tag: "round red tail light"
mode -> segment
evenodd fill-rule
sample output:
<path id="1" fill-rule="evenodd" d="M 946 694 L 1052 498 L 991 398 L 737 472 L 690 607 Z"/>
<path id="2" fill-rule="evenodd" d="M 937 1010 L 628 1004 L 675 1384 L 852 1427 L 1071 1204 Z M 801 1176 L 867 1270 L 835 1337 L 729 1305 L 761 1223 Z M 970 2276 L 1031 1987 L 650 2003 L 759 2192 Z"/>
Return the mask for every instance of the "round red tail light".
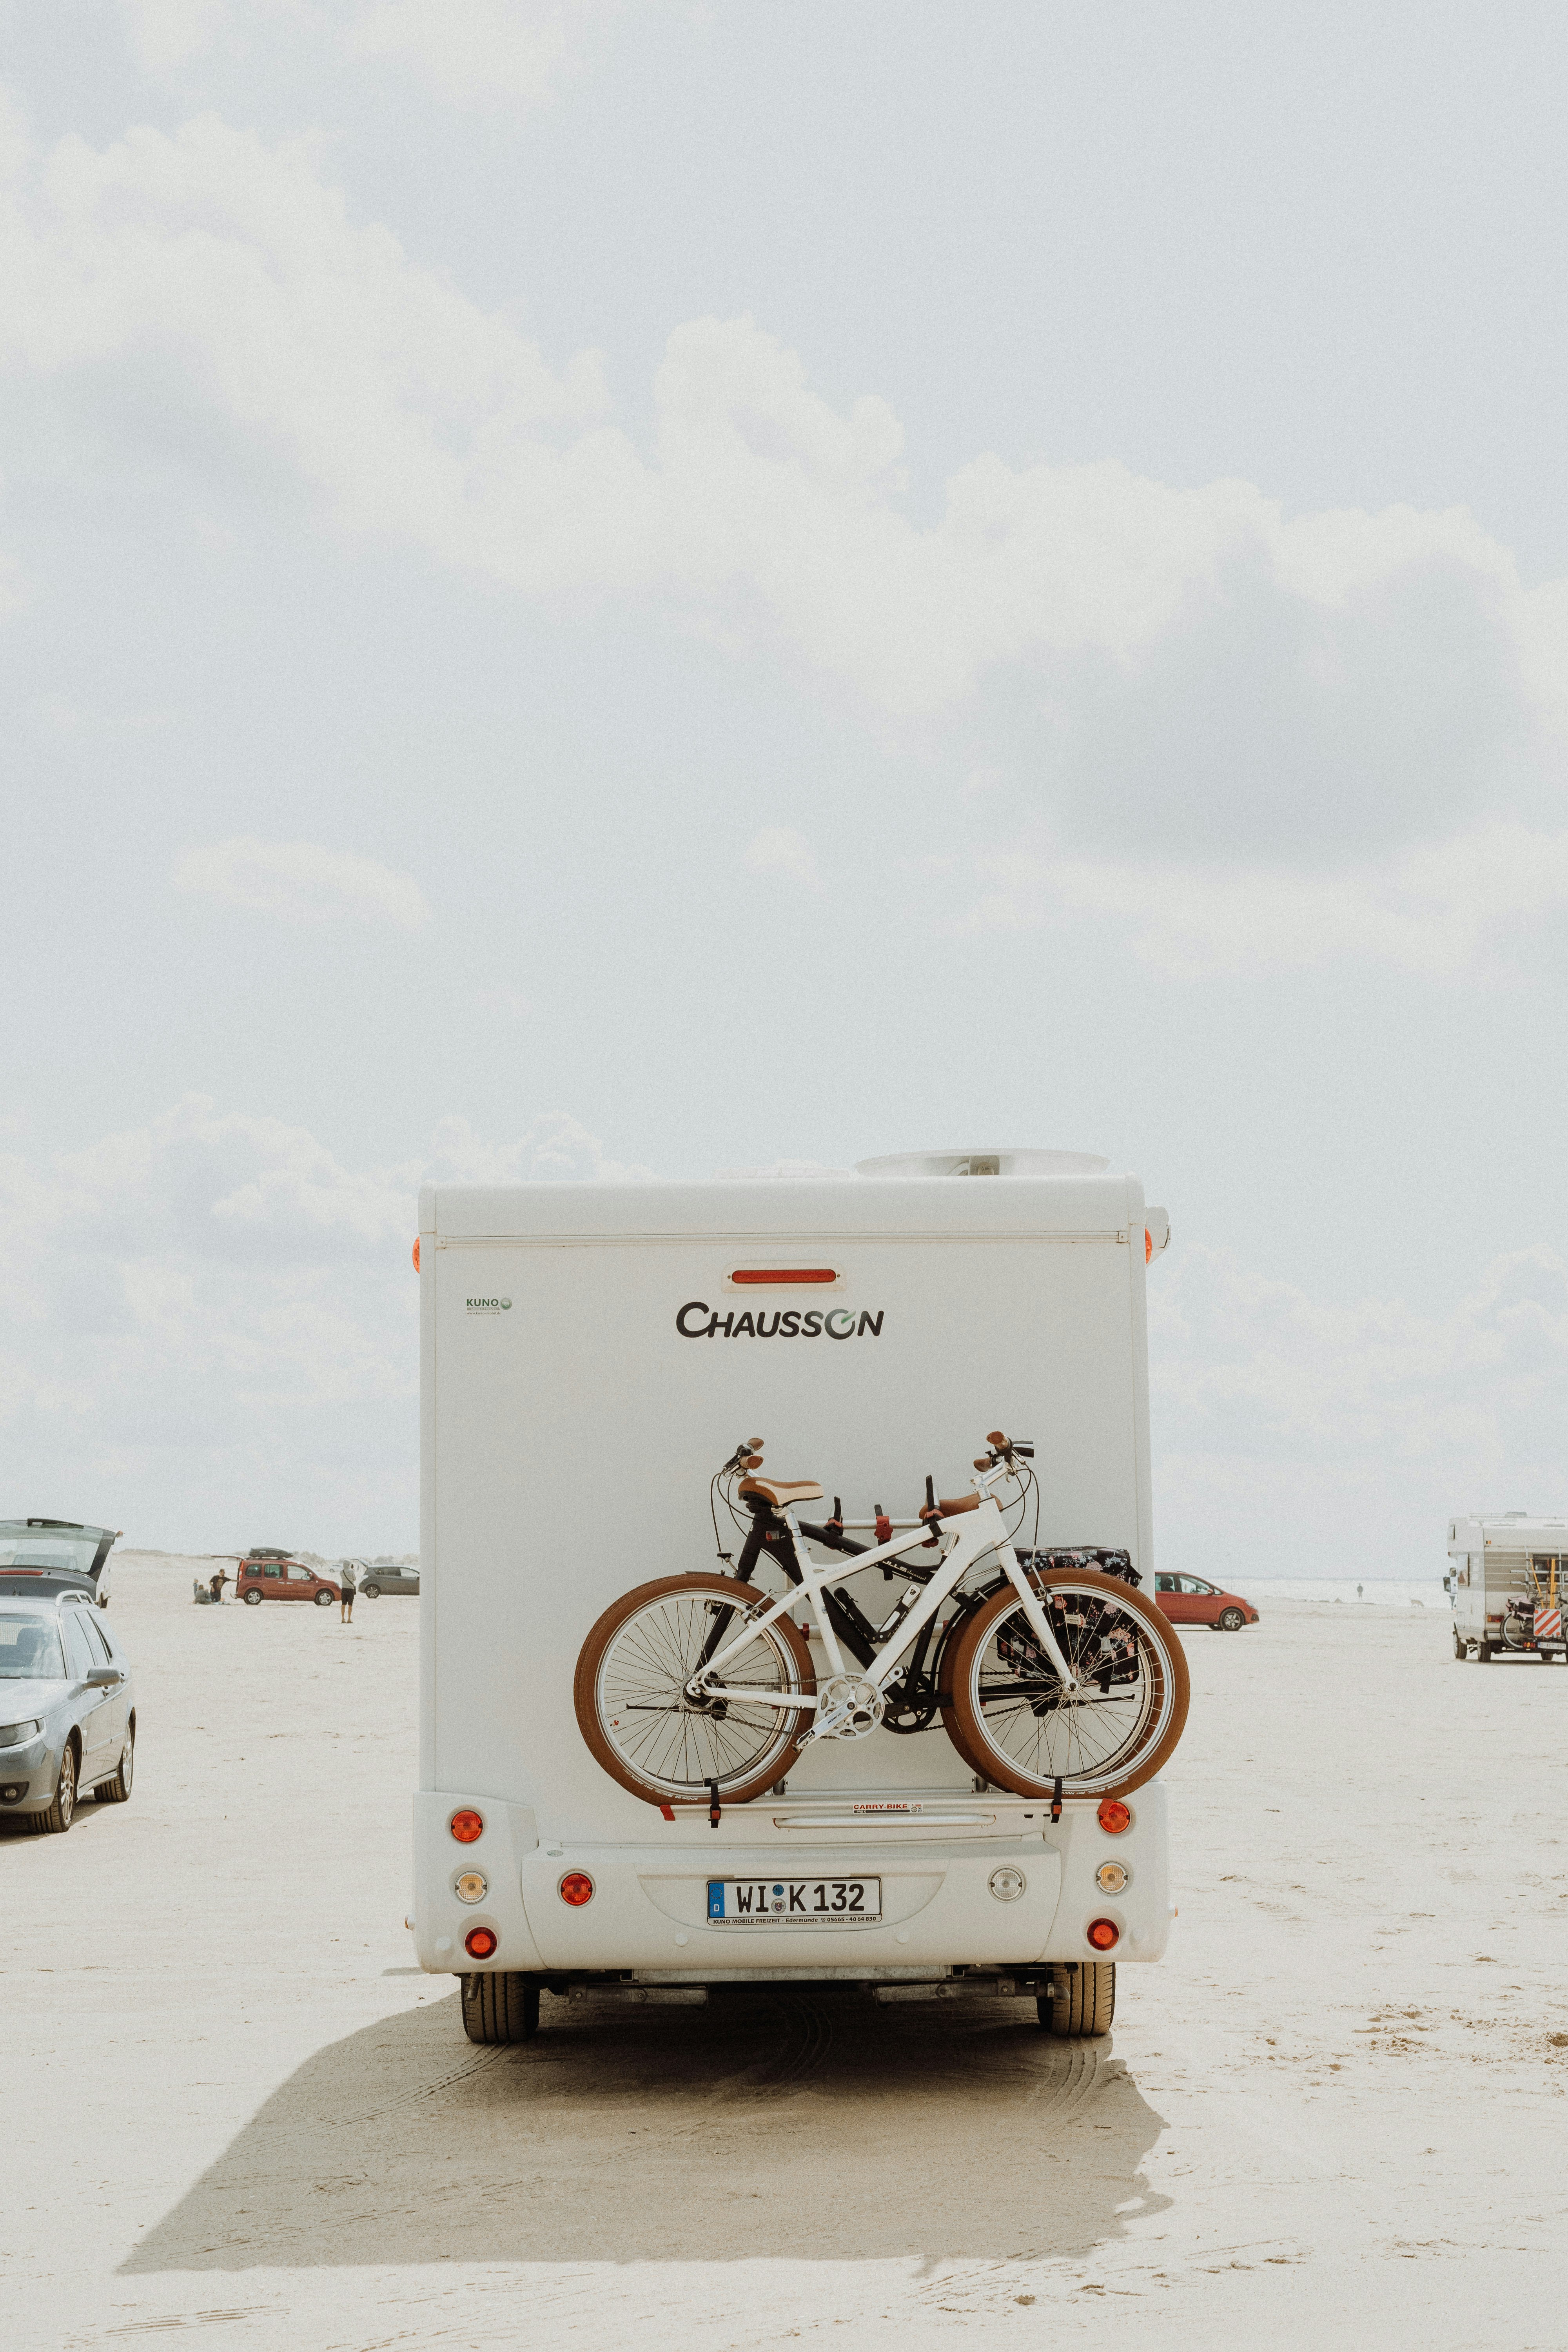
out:
<path id="1" fill-rule="evenodd" d="M 1087 1930 L 1088 1939 L 1095 1950 L 1104 1952 L 1112 1949 L 1119 1941 L 1120 1931 L 1115 1923 L 1107 1918 L 1100 1918 L 1091 1923 Z"/>
<path id="2" fill-rule="evenodd" d="M 494 1931 L 486 1927 L 476 1927 L 468 1932 L 465 1939 L 465 1948 L 469 1957 L 484 1961 L 493 1956 L 498 1948 L 498 1937 Z"/>
<path id="3" fill-rule="evenodd" d="M 591 1900 L 595 1892 L 595 1883 L 588 1874 L 574 1871 L 563 1874 L 558 1884 L 558 1891 L 563 1901 L 573 1907 L 580 1907 Z"/>
<path id="4" fill-rule="evenodd" d="M 1131 1827 L 1133 1817 L 1129 1807 L 1121 1801 L 1108 1798 L 1100 1802 L 1097 1814 L 1099 1824 L 1103 1831 L 1110 1834 L 1121 1834 Z"/>
<path id="5" fill-rule="evenodd" d="M 458 1843 L 472 1843 L 481 1835 L 484 1826 L 483 1817 L 477 1811 L 470 1809 L 459 1809 L 451 1816 L 449 1823 L 450 1833 Z"/>

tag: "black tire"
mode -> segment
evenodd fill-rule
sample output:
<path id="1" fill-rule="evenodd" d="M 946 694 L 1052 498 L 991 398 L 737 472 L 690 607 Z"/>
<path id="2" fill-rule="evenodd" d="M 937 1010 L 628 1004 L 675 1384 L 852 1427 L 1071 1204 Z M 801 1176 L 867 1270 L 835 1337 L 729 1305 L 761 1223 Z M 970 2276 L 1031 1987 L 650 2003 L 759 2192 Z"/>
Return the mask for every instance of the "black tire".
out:
<path id="1" fill-rule="evenodd" d="M 1114 2015 L 1116 1992 L 1116 1964 L 1112 1962 L 1081 1963 L 1071 1971 L 1058 1965 L 1052 1970 L 1053 1993 L 1037 1999 L 1039 2024 L 1047 2032 L 1060 2038 L 1093 2038 L 1110 2032 Z"/>
<path id="2" fill-rule="evenodd" d="M 134 1727 L 127 1730 L 119 1764 L 114 1775 L 98 1784 L 93 1792 L 96 1802 L 102 1803 L 124 1803 L 132 1794 L 134 1769 Z"/>
<path id="3" fill-rule="evenodd" d="M 468 2040 L 479 2044 L 518 2043 L 534 2038 L 539 2029 L 541 1987 L 537 1979 L 521 1973 L 499 1971 L 465 1973 L 461 1986 L 462 2019 Z"/>
<path id="4" fill-rule="evenodd" d="M 1485 1641 L 1479 1641 L 1476 1645 L 1475 1654 L 1478 1663 L 1489 1663 L 1492 1656 L 1492 1645 Z"/>
<path id="5" fill-rule="evenodd" d="M 1223 1611 L 1215 1622 L 1216 1629 L 1230 1632 L 1242 1630 L 1246 1622 L 1245 1616 L 1239 1609 L 1232 1607 Z"/>
<path id="6" fill-rule="evenodd" d="M 331 1606 L 335 1597 L 331 1591 L 324 1590 L 318 1592 L 314 1597 L 315 1606 Z"/>
<path id="7" fill-rule="evenodd" d="M 247 1605 L 259 1605 L 263 1596 L 259 1591 L 253 1589 L 247 1591 L 243 1597 Z"/>
<path id="8" fill-rule="evenodd" d="M 68 1830 L 75 1816 L 78 1792 L 78 1761 L 74 1747 L 68 1741 L 63 1756 L 54 1800 L 47 1811 L 33 1817 L 35 1828 L 39 1833 L 63 1833 Z"/>
<path id="9" fill-rule="evenodd" d="M 367 1583 L 362 1585 L 359 1590 L 362 1596 L 370 1599 L 378 1599 L 380 1595 L 380 1587 L 374 1583 Z"/>
<path id="10" fill-rule="evenodd" d="M 1465 1662 L 1468 1657 L 1468 1645 L 1455 1629 L 1452 1635 L 1454 1658 L 1458 1662 Z"/>

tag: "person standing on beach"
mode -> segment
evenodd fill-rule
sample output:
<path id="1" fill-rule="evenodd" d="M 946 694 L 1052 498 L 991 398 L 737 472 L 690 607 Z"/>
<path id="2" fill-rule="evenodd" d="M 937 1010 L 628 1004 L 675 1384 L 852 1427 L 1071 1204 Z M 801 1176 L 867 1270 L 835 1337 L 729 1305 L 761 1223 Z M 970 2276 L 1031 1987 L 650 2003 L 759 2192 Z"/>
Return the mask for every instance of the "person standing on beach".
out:
<path id="1" fill-rule="evenodd" d="M 346 1560 L 341 1564 L 340 1586 L 341 1590 L 341 1622 L 351 1622 L 353 1604 L 357 1590 L 353 1563 Z"/>

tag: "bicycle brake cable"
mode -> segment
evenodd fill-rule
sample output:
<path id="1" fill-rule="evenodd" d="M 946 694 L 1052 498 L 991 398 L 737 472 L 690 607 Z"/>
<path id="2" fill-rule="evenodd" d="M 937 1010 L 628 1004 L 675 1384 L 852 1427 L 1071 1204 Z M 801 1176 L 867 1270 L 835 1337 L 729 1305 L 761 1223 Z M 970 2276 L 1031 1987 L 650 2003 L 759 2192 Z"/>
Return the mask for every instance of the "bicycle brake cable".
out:
<path id="1" fill-rule="evenodd" d="M 733 1566 L 733 1556 L 724 1551 L 721 1548 L 717 1522 L 715 1496 L 718 1489 L 721 1474 L 716 1474 L 710 1480 L 710 1516 L 715 1538 L 716 1555 L 721 1560 Z"/>

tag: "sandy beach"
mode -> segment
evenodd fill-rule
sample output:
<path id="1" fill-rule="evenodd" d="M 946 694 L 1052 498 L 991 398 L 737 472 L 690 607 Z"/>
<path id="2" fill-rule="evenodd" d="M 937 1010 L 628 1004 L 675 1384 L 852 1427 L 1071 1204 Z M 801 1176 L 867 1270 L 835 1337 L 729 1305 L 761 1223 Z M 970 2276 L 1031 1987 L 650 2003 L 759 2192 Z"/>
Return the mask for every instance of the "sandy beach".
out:
<path id="1" fill-rule="evenodd" d="M 415 1972 L 405 1930 L 418 1610 L 362 1601 L 350 1628 L 326 1610 L 191 1606 L 192 1561 L 131 1555 L 117 1559 L 113 1621 L 137 1667 L 142 1738 L 132 1803 L 83 1810 L 65 1838 L 0 1830 L 5 1984 L 1 2074 L 11 2138 L 0 2332 L 12 2352 L 79 2352 L 164 2333 L 263 2352 L 428 2345 L 748 2347 L 858 2340 L 887 2347 L 954 2343 L 1215 2345 L 1558 2347 L 1568 2336 L 1563 2262 L 1568 1989 L 1563 1977 L 1568 1671 L 1534 1665 L 1458 1666 L 1438 1612 L 1278 1601 L 1246 1635 L 1190 1634 L 1193 1716 L 1170 1774 L 1179 1918 L 1165 1963 L 1121 1969 L 1114 2034 L 1097 2044 L 1048 2042 L 1026 2002 L 876 2006 L 854 1993 L 765 1995 L 661 2011 L 546 1999 L 541 2038 L 524 2049 L 479 2050 L 464 2039 L 452 1981 Z"/>

